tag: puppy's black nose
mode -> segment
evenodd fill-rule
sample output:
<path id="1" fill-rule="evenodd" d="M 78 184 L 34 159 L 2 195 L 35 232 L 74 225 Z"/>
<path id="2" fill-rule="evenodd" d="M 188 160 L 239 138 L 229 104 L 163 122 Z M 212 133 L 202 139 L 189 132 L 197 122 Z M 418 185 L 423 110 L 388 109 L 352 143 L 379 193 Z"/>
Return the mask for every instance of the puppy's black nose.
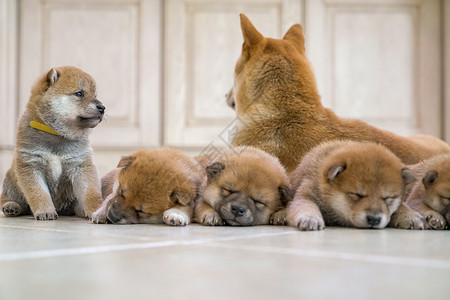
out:
<path id="1" fill-rule="evenodd" d="M 380 216 L 372 215 L 367 215 L 367 220 L 368 224 L 373 226 L 378 225 L 379 225 L 381 221 L 381 217 Z"/>
<path id="2" fill-rule="evenodd" d="M 96 106 L 98 110 L 100 113 L 104 113 L 105 109 L 106 109 L 104 105 L 103 104 L 99 104 Z"/>
<path id="3" fill-rule="evenodd" d="M 232 204 L 231 209 L 232 214 L 233 214 L 237 217 L 245 215 L 246 211 L 244 208 L 238 205 L 233 205 Z"/>

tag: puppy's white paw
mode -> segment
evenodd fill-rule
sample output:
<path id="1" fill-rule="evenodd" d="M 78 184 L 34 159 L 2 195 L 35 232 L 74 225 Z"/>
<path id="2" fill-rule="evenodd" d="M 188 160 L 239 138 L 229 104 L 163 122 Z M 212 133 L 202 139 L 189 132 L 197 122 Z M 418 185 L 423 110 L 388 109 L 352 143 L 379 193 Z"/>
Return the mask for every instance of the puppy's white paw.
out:
<path id="1" fill-rule="evenodd" d="M 189 224 L 190 222 L 190 218 L 182 211 L 178 209 L 174 208 L 173 208 L 164 212 L 163 217 L 164 222 L 169 225 L 178 226 L 184 226 Z"/>
<path id="2" fill-rule="evenodd" d="M 58 218 L 58 214 L 57 213 L 54 209 L 53 211 L 49 211 L 37 212 L 34 214 L 35 219 L 38 220 L 55 220 Z"/>
<path id="3" fill-rule="evenodd" d="M 430 211 L 426 217 L 425 218 L 426 221 L 425 226 L 426 229 L 433 229 L 440 230 L 445 229 L 446 225 L 446 221 L 444 217 L 440 214 L 438 212 Z"/>
<path id="4" fill-rule="evenodd" d="M 269 223 L 273 225 L 287 225 L 287 214 L 285 209 L 284 209 L 272 214 L 272 216 L 270 218 Z"/>
<path id="5" fill-rule="evenodd" d="M 299 213 L 295 218 L 295 226 L 299 228 L 299 230 L 304 231 L 313 231 L 322 230 L 325 228 L 325 224 L 324 220 L 322 216 L 317 214 Z"/>
<path id="6" fill-rule="evenodd" d="M 217 212 L 213 211 L 205 211 L 201 216 L 200 220 L 201 224 L 209 226 L 219 226 L 224 225 L 224 222 Z"/>
<path id="7" fill-rule="evenodd" d="M 97 224 L 106 223 L 107 223 L 107 220 L 106 207 L 101 206 L 97 211 L 95 211 L 92 215 L 92 222 Z"/>
<path id="8" fill-rule="evenodd" d="M 409 212 L 399 214 L 395 214 L 393 215 L 391 220 L 391 224 L 395 227 L 402 229 L 423 230 L 425 227 L 421 214 L 415 211 L 411 210 L 407 211 Z"/>

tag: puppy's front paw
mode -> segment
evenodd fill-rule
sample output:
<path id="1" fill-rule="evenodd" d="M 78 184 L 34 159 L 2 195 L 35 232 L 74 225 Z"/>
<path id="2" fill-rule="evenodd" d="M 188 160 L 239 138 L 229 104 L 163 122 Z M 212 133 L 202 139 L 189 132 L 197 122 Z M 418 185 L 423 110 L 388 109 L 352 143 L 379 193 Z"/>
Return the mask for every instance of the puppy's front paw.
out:
<path id="1" fill-rule="evenodd" d="M 301 213 L 299 213 L 295 218 L 295 226 L 299 228 L 299 230 L 304 231 L 310 231 L 323 230 L 325 227 L 325 223 L 322 216 L 317 214 Z"/>
<path id="2" fill-rule="evenodd" d="M 173 208 L 164 212 L 163 217 L 164 222 L 169 225 L 178 226 L 184 226 L 189 224 L 190 222 L 190 218 L 182 211 L 178 209 L 174 208 Z"/>
<path id="3" fill-rule="evenodd" d="M 446 225 L 446 221 L 444 217 L 440 214 L 437 212 L 432 211 L 428 212 L 425 218 L 426 221 L 425 226 L 426 229 L 433 229 L 440 230 L 445 229 Z"/>
<path id="4" fill-rule="evenodd" d="M 18 216 L 20 215 L 22 210 L 19 204 L 15 202 L 11 201 L 7 201 L 2 207 L 2 210 L 5 216 L 11 217 Z"/>
<path id="5" fill-rule="evenodd" d="M 269 222 L 273 225 L 287 225 L 287 213 L 285 209 L 278 211 L 275 213 L 271 215 Z"/>
<path id="6" fill-rule="evenodd" d="M 58 215 L 56 211 L 50 211 L 48 212 L 36 212 L 34 215 L 35 219 L 38 220 L 56 220 L 58 217 Z"/>
<path id="7" fill-rule="evenodd" d="M 92 222 L 98 224 L 102 224 L 107 223 L 107 219 L 106 208 L 102 207 L 100 207 L 97 211 L 92 214 Z"/>
<path id="8" fill-rule="evenodd" d="M 392 223 L 393 227 L 396 227 L 402 229 L 423 230 L 425 227 L 420 213 L 411 210 L 407 213 L 396 215 L 394 213 Z"/>
<path id="9" fill-rule="evenodd" d="M 224 225 L 224 221 L 221 218 L 217 212 L 213 211 L 207 211 L 202 214 L 200 219 L 201 223 L 201 224 L 209 226 L 219 226 Z"/>

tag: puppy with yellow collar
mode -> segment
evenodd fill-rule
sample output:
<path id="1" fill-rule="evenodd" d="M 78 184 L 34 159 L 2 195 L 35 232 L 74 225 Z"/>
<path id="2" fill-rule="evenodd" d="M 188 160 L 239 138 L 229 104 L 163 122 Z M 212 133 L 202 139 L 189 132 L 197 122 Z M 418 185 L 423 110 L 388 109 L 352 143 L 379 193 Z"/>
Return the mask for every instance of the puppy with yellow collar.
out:
<path id="1" fill-rule="evenodd" d="M 91 218 L 93 213 L 100 207 L 102 199 L 100 184 L 96 168 L 93 162 L 88 138 L 93 128 L 101 122 L 104 115 L 105 107 L 97 98 L 95 81 L 90 75 L 74 67 L 61 67 L 52 69 L 40 77 L 32 89 L 30 98 L 26 109 L 19 122 L 14 160 L 4 180 L 0 203 L 5 216 L 10 217 L 31 214 L 38 220 L 54 220 L 60 215 L 72 215 Z"/>

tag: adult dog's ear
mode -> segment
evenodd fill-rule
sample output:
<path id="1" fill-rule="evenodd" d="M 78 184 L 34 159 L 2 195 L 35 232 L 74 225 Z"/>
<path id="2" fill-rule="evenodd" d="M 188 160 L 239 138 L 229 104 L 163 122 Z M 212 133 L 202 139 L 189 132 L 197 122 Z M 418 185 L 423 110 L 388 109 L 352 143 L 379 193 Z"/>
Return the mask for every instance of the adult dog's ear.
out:
<path id="1" fill-rule="evenodd" d="M 303 54 L 305 53 L 305 38 L 303 32 L 302 26 L 299 24 L 295 24 L 289 29 L 283 38 L 284 40 L 288 40 L 292 42 L 298 51 Z"/>
<path id="2" fill-rule="evenodd" d="M 244 40 L 244 46 L 242 47 L 251 47 L 255 45 L 264 39 L 263 35 L 259 32 L 257 30 L 245 14 L 240 14 L 240 16 L 241 28 Z"/>
<path id="3" fill-rule="evenodd" d="M 134 157 L 130 156 L 122 156 L 122 157 L 117 166 L 117 168 L 127 167 L 132 164 L 133 160 L 134 162 Z"/>
<path id="4" fill-rule="evenodd" d="M 283 185 L 279 187 L 280 199 L 283 205 L 293 200 L 295 193 L 291 188 L 286 185 Z"/>
<path id="5" fill-rule="evenodd" d="M 215 162 L 207 167 L 206 170 L 208 181 L 208 182 L 212 182 L 213 181 L 219 177 L 221 172 L 225 169 L 225 165 L 219 162 Z"/>

